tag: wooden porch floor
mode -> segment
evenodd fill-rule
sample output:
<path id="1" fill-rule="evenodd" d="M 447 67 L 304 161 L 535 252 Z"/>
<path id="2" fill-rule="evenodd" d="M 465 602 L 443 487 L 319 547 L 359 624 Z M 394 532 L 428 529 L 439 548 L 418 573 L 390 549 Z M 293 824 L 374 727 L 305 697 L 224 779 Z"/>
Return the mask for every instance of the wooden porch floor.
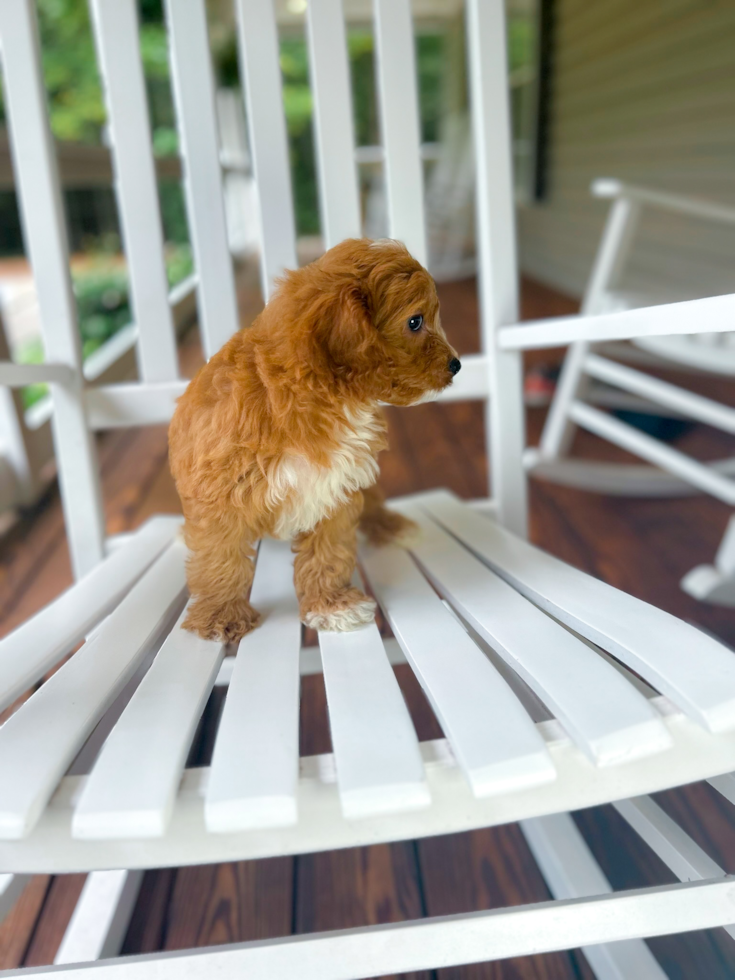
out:
<path id="1" fill-rule="evenodd" d="M 549 897 L 517 825 L 465 834 L 307 856 L 147 872 L 124 946 L 124 953 L 146 952 L 278 936 L 539 901 Z M 695 564 L 711 560 L 730 514 L 727 507 L 705 497 L 664 500 L 635 500 L 591 495 L 536 482 L 531 487 L 531 533 L 533 541 L 574 565 L 701 626 L 735 645 L 735 613 L 697 604 L 678 588 L 679 577 Z M 464 497 L 483 496 L 487 484 L 481 407 L 472 403 L 390 411 L 391 449 L 382 462 L 382 484 L 392 496 L 444 484 Z M 4 635 L 66 587 L 71 579 L 58 494 L 54 489 L 0 543 L 0 634 Z M 99 441 L 109 533 L 133 529 L 153 513 L 180 510 L 167 466 L 165 427 L 113 432 Z M 51 963 L 85 879 L 83 875 L 35 877 L 0 930 L 0 969 Z M 673 876 L 608 806 L 576 814 L 577 823 L 616 890 L 674 881 Z M 735 872 L 735 811 L 708 786 L 696 785 L 656 798 L 729 873 Z M 722 930 L 654 940 L 649 944 L 671 978 L 716 980 L 735 977 L 735 944 Z M 417 980 L 589 979 L 592 975 L 582 955 L 576 951 L 412 975 Z M 441 286 L 443 319 L 449 335 L 463 353 L 477 349 L 477 307 L 473 282 Z M 304 678 L 302 701 L 302 752 L 311 753 L 330 749 L 322 680 Z M 574 311 L 575 303 L 534 283 L 523 284 L 525 319 Z M 408 668 L 397 671 L 421 738 L 436 737 L 435 723 Z M 681 444 L 708 459 L 732 451 L 725 437 L 698 426 L 682 436 Z M 220 702 L 214 697 L 208 708 L 192 762 L 206 764 Z M 611 459 L 625 455 L 580 434 L 574 451 Z M 181 348 L 185 373 L 193 371 L 201 357 L 194 335 Z M 537 441 L 544 411 L 529 411 L 529 442 Z"/>

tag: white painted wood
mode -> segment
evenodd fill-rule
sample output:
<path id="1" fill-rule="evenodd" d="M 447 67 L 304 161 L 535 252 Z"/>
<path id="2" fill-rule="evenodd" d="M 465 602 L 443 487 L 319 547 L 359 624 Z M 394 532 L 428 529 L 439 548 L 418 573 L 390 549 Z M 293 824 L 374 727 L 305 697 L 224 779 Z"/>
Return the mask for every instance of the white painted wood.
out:
<path id="1" fill-rule="evenodd" d="M 659 805 L 649 797 L 638 798 L 614 802 L 615 809 L 681 881 L 701 880 L 716 877 L 723 877 L 726 873 Z"/>
<path id="2" fill-rule="evenodd" d="M 603 298 L 610 287 L 618 280 L 631 249 L 640 214 L 640 207 L 627 200 L 618 200 L 610 210 L 599 246 L 582 305 L 582 316 L 605 312 Z M 539 449 L 543 458 L 554 459 L 569 452 L 575 427 L 569 417 L 569 409 L 573 400 L 579 397 L 587 388 L 583 367 L 590 345 L 584 341 L 573 345 L 566 355 L 555 393 L 546 418 L 540 441 Z"/>
<path id="3" fill-rule="evenodd" d="M 638 186 L 610 178 L 598 178 L 591 184 L 591 191 L 594 196 L 600 198 L 624 198 L 672 212 L 677 212 L 710 221 L 735 224 L 735 209 L 719 202 L 713 202 Z"/>
<path id="4" fill-rule="evenodd" d="M 223 183 L 219 155 L 215 94 L 204 0 L 166 0 L 166 16 L 169 33 L 171 62 L 179 132 L 184 165 L 187 211 L 198 278 L 198 313 L 205 355 L 208 359 L 238 330 L 239 323 L 232 262 L 228 245 L 224 206 Z"/>
<path id="5" fill-rule="evenodd" d="M 307 29 L 311 86 L 314 103 L 314 126 L 321 211 L 321 227 L 326 249 L 330 248 L 347 238 L 361 237 L 361 222 L 351 98 L 351 89 L 346 38 L 341 0 L 312 0 L 307 9 Z"/>
<path id="6" fill-rule="evenodd" d="M 449 741 L 455 756 L 476 796 L 485 796 L 556 779 L 556 772 L 538 730 L 508 685 L 437 596 L 406 552 L 397 548 L 363 550 L 362 563 L 376 596 Z"/>
<path id="7" fill-rule="evenodd" d="M 595 354 L 590 353 L 585 357 L 584 368 L 587 374 L 609 384 L 618 386 L 705 424 L 713 426 L 731 434 L 735 434 L 735 409 L 677 386 Z"/>
<path id="8" fill-rule="evenodd" d="M 448 402 L 477 399 L 486 400 L 492 396 L 491 381 L 491 357 L 486 354 L 472 354 L 470 355 L 462 355 L 462 370 L 455 378 L 450 386 L 444 389 L 437 397 L 437 401 Z"/>
<path id="9" fill-rule="evenodd" d="M 95 431 L 124 427 L 152 424 L 168 424 L 173 414 L 177 400 L 184 392 L 188 384 L 187 380 L 175 380 L 170 382 L 152 383 L 133 382 L 104 385 L 87 389 L 83 395 L 90 427 Z"/>
<path id="10" fill-rule="evenodd" d="M 90 6 L 106 101 L 110 136 L 112 142 L 115 183 L 123 239 L 130 279 L 133 314 L 139 328 L 138 341 L 139 368 L 142 378 L 149 382 L 170 381 L 179 376 L 163 249 L 163 233 L 160 216 L 145 84 L 141 61 L 137 8 L 134 0 L 92 0 Z"/>
<path id="11" fill-rule="evenodd" d="M 373 0 L 376 68 L 380 124 L 385 156 L 384 171 L 388 213 L 389 236 L 403 242 L 414 257 L 426 267 L 428 261 L 424 209 L 424 191 L 423 170 L 421 161 L 414 32 L 409 0 Z"/>
<path id="12" fill-rule="evenodd" d="M 594 342 L 679 334 L 690 334 L 696 330 L 698 324 L 706 324 L 707 333 L 731 332 L 735 314 L 735 295 L 724 295 L 585 317 L 578 316 L 550 318 L 540 321 L 529 321 L 519 326 L 505 327 L 500 330 L 498 340 L 501 350 L 522 350 L 546 348 L 587 340 Z"/>
<path id="13" fill-rule="evenodd" d="M 39 364 L 18 364 L 12 361 L 0 361 L 0 385 L 13 388 L 22 387 L 26 385 L 45 382 L 50 383 L 68 383 L 72 381 L 74 373 L 67 365 L 47 363 Z"/>
<path id="14" fill-rule="evenodd" d="M 72 833 L 81 838 L 161 836 L 167 829 L 188 750 L 224 655 L 223 644 L 205 640 L 183 629 L 185 609 L 104 745 L 88 779 L 73 818 Z"/>
<path id="15" fill-rule="evenodd" d="M 662 697 L 653 701 L 672 739 L 672 750 L 606 767 L 594 767 L 557 721 L 544 721 L 539 726 L 559 776 L 555 781 L 486 798 L 475 798 L 445 739 L 419 743 L 431 800 L 431 806 L 355 820 L 345 818 L 341 805 L 333 754 L 302 758 L 297 801 L 299 820 L 295 825 L 224 833 L 209 833 L 204 820 L 204 799 L 210 774 L 209 769 L 186 770 L 177 798 L 169 831 L 164 837 L 128 840 L 80 841 L 70 835 L 72 813 L 84 785 L 84 777 L 65 777 L 30 835 L 22 840 L 0 841 L 0 866 L 9 872 L 40 873 L 103 869 L 113 867 L 163 867 L 245 860 L 289 854 L 299 854 L 452 833 L 505 824 L 551 813 L 580 809 L 718 776 L 735 770 L 735 736 L 713 736 L 675 709 Z"/>
<path id="16" fill-rule="evenodd" d="M 402 510 L 420 524 L 422 536 L 412 550 L 439 590 L 485 640 L 522 678 L 552 711 L 572 737 L 597 765 L 611 765 L 645 754 L 658 753 L 670 746 L 670 740 L 661 722 L 645 698 L 610 665 L 512 588 L 418 510 L 405 505 Z M 489 525 L 492 534 L 493 523 L 480 515 L 471 514 L 473 525 Z M 480 527 L 475 532 L 479 538 L 484 530 Z"/>
<path id="17" fill-rule="evenodd" d="M 179 517 L 155 517 L 143 525 L 127 545 L 115 551 L 82 579 L 0 642 L 0 706 L 5 707 L 38 680 L 81 640 L 112 610 L 139 577 L 173 539 L 181 523 Z"/>
<path id="18" fill-rule="evenodd" d="M 582 899 L 574 899 L 357 928 L 176 953 L 129 957 L 97 966 L 42 969 L 33 973 L 40 978 L 60 975 L 65 980 L 89 980 L 96 977 L 119 980 L 200 980 L 214 976 L 226 980 L 272 980 L 276 977 L 298 976 L 300 980 L 363 980 L 370 977 L 494 960 L 634 938 L 669 934 L 679 929 L 696 930 L 725 924 L 735 901 L 735 880 L 728 878 L 712 882 L 668 885 Z M 27 975 L 26 971 L 9 971 L 7 978 Z"/>
<path id="19" fill-rule="evenodd" d="M 119 955 L 143 879 L 143 871 L 112 870 L 91 873 L 88 877 L 58 949 L 54 961 L 55 965 L 90 962 Z"/>
<path id="20" fill-rule="evenodd" d="M 65 770 L 95 725 L 168 621 L 172 607 L 180 600 L 185 584 L 183 543 L 175 541 L 143 576 L 84 646 L 0 727 L 0 837 L 13 840 L 25 836 L 33 826 Z"/>
<path id="21" fill-rule="evenodd" d="M 674 497 L 695 495 L 703 491 L 672 474 L 650 465 L 608 463 L 603 461 L 567 457 L 555 460 L 544 460 L 535 446 L 524 452 L 524 466 L 536 477 L 565 485 L 613 495 L 649 497 Z M 716 472 L 726 475 L 735 475 L 735 459 L 730 458 L 705 464 Z"/>
<path id="22" fill-rule="evenodd" d="M 0 924 L 12 909 L 20 896 L 31 879 L 31 876 L 19 874 L 0 874 Z"/>
<path id="23" fill-rule="evenodd" d="M 444 491 L 425 499 L 426 509 L 469 546 L 517 589 L 555 617 L 615 656 L 712 732 L 731 731 L 735 726 L 735 661 L 730 650 L 703 632 L 663 611 L 589 576 L 513 536 L 499 525 L 478 517 Z"/>
<path id="24" fill-rule="evenodd" d="M 104 524 L 95 448 L 86 424 L 81 397 L 81 350 L 68 263 L 68 246 L 54 150 L 48 122 L 34 4 L 27 0 L 8 0 L 0 5 L 0 43 L 3 53 L 3 91 L 26 247 L 31 263 L 40 311 L 45 353 L 49 362 L 69 366 L 75 380 L 67 385 L 54 385 L 51 394 L 53 409 L 52 425 L 59 468 L 59 482 L 74 574 L 77 578 L 91 569 L 103 556 Z"/>
<path id="25" fill-rule="evenodd" d="M 428 806 L 431 801 L 415 730 L 392 669 L 388 661 L 377 627 L 373 623 L 353 632 L 343 633 L 320 631 L 319 636 L 341 807 L 345 818 L 351 820 Z"/>
<path id="26" fill-rule="evenodd" d="M 723 796 L 731 803 L 735 806 L 735 774 L 728 773 L 723 775 L 714 777 L 708 780 L 711 785 Z"/>
<path id="27" fill-rule="evenodd" d="M 295 248 L 295 231 L 288 148 L 282 94 L 277 29 L 271 0 L 235 0 L 242 80 L 246 98 L 247 116 L 254 175 L 256 179 L 262 241 L 261 266 L 261 283 L 266 302 L 273 291 L 275 279 L 283 274 L 284 270 L 298 266 Z"/>
<path id="28" fill-rule="evenodd" d="M 610 415 L 580 401 L 571 403 L 569 413 L 574 422 L 597 435 L 666 470 L 730 505 L 735 505 L 735 483 L 715 470 Z"/>
<path id="29" fill-rule="evenodd" d="M 215 746 L 205 803 L 205 819 L 208 830 L 218 832 L 294 824 L 297 818 L 299 690 L 299 663 L 301 627 L 293 583 L 292 556 L 288 542 L 263 541 L 260 546 L 250 601 L 262 615 L 261 625 L 240 643 Z"/>
<path id="30" fill-rule="evenodd" d="M 467 0 L 467 39 L 469 79 L 475 153 L 478 268 L 482 347 L 489 359 L 489 389 L 492 394 L 492 406 L 488 402 L 485 419 L 487 452 L 492 478 L 492 496 L 497 502 L 500 521 L 524 537 L 527 532 L 527 493 L 522 464 L 522 453 L 525 437 L 521 357 L 498 348 L 498 330 L 505 325 L 516 323 L 519 317 L 516 247 L 508 97 L 505 13 L 503 0 Z"/>
<path id="31" fill-rule="evenodd" d="M 571 899 L 612 893 L 612 888 L 570 815 L 564 813 L 521 822 L 522 832 L 555 899 Z M 638 939 L 583 947 L 583 951 L 598 980 L 666 980 L 666 975 L 644 942 Z"/>

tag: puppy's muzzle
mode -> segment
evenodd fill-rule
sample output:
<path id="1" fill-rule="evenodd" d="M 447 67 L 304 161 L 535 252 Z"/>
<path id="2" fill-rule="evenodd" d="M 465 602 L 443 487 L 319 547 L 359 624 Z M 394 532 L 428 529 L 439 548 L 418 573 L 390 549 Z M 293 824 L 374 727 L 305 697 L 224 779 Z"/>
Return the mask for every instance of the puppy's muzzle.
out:
<path id="1" fill-rule="evenodd" d="M 449 361 L 448 365 L 448 369 L 454 377 L 461 369 L 461 364 L 460 360 L 456 356 Z"/>

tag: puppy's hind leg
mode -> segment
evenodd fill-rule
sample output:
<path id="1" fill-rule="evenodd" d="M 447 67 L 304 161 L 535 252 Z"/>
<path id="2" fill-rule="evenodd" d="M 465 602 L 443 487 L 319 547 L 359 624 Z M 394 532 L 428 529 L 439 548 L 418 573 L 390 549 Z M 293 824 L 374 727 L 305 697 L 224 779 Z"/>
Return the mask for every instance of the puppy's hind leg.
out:
<path id="1" fill-rule="evenodd" d="M 299 535 L 294 542 L 294 579 L 302 621 L 312 628 L 331 631 L 351 631 L 373 621 L 376 603 L 350 584 L 355 567 L 357 546 L 356 529 L 362 505 L 362 494 L 356 492 L 346 504 L 329 517 L 319 522 L 312 531 Z"/>
<path id="2" fill-rule="evenodd" d="M 384 503 L 384 494 L 376 484 L 363 492 L 364 504 L 358 527 L 370 544 L 377 546 L 393 544 L 408 548 L 420 536 L 420 529 L 415 522 L 396 512 L 388 509 Z"/>
<path id="3" fill-rule="evenodd" d="M 258 624 L 259 614 L 249 603 L 248 596 L 254 573 L 254 537 L 243 524 L 239 514 L 212 508 L 211 512 L 198 505 L 195 514 L 187 513 L 184 534 L 190 555 L 187 565 L 187 580 L 193 600 L 183 627 L 205 638 L 227 642 L 237 642 Z"/>

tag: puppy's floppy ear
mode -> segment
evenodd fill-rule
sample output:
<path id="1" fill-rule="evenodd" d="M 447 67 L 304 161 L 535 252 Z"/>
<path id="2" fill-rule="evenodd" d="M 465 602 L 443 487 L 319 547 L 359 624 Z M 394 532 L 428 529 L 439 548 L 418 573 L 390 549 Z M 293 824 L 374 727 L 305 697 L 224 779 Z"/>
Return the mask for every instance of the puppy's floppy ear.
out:
<path id="1" fill-rule="evenodd" d="M 340 289 L 335 297 L 326 340 L 330 357 L 335 364 L 344 367 L 358 367 L 364 364 L 378 337 L 377 331 L 374 325 L 367 296 L 359 283 L 352 283 Z"/>

